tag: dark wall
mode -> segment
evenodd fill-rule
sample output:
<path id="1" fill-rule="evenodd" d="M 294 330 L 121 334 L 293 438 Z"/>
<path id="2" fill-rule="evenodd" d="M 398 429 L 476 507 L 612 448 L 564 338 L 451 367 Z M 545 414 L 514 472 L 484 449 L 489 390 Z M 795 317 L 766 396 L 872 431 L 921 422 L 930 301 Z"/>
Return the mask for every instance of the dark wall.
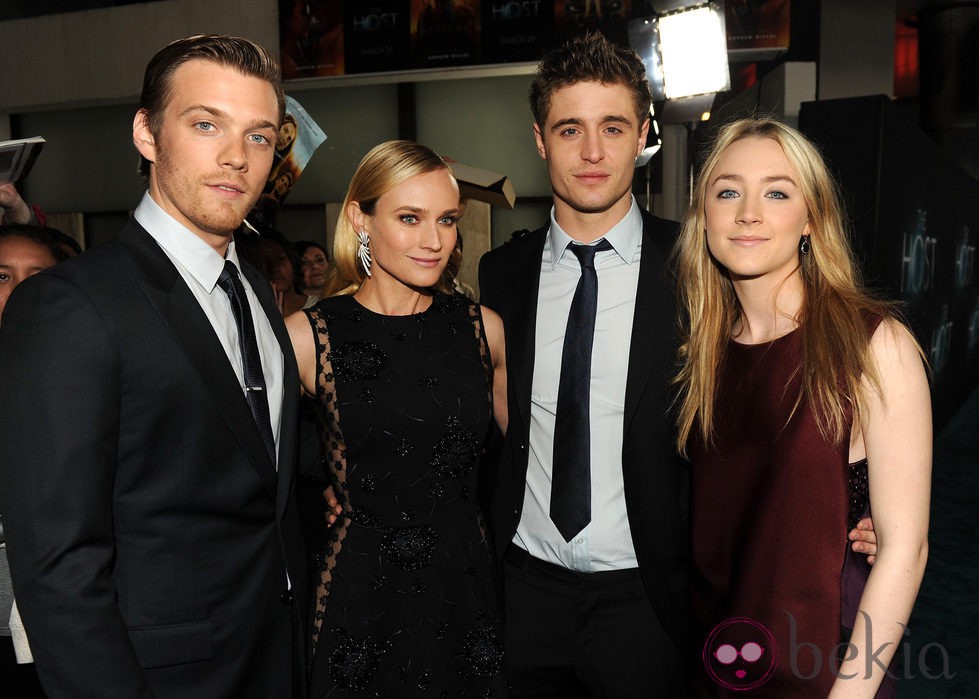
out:
<path id="1" fill-rule="evenodd" d="M 850 215 L 857 248 L 872 285 L 907 303 L 907 315 L 930 361 L 933 374 L 933 399 L 937 427 L 944 424 L 979 382 L 979 288 L 975 276 L 975 242 L 979 228 L 979 185 L 937 144 L 922 131 L 908 114 L 882 95 L 804 103 L 800 115 L 800 129 L 820 145 L 829 164 L 837 176 Z"/>

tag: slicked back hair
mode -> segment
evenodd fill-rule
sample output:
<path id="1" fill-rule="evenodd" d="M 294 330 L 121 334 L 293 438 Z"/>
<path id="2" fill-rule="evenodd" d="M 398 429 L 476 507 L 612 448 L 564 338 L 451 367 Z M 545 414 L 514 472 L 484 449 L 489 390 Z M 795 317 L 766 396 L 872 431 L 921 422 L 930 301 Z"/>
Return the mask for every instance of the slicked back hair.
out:
<path id="1" fill-rule="evenodd" d="M 145 71 L 139 106 L 146 115 L 148 128 L 154 138 L 158 138 L 162 128 L 164 113 L 173 93 L 173 75 L 180 66 L 192 60 L 207 60 L 236 70 L 244 75 L 259 78 L 269 83 L 274 90 L 279 110 L 278 119 L 280 123 L 285 109 L 285 95 L 282 87 L 279 63 L 266 49 L 249 39 L 226 35 L 209 34 L 192 36 L 176 40 L 161 49 L 150 59 Z M 139 173 L 143 178 L 148 178 L 150 162 L 140 155 Z"/>

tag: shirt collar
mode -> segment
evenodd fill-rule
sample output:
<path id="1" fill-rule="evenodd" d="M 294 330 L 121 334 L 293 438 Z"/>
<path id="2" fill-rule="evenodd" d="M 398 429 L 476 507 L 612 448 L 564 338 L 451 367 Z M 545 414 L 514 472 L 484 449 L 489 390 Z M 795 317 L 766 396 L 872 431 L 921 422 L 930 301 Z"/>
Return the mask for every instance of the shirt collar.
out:
<path id="1" fill-rule="evenodd" d="M 642 232 L 642 219 L 638 205 L 632 196 L 630 209 L 622 219 L 617 223 L 603 236 L 612 246 L 615 253 L 627 264 L 632 265 L 635 258 L 635 253 L 640 244 Z M 555 218 L 554 208 L 552 205 L 550 217 L 550 227 L 548 233 L 548 243 L 551 253 L 551 269 L 555 268 L 567 250 L 568 246 L 575 241 L 559 226 Z"/>
<path id="2" fill-rule="evenodd" d="M 195 279 L 208 294 L 212 292 L 224 267 L 225 259 L 232 261 L 240 271 L 241 265 L 237 256 L 234 239 L 231 240 L 224 258 L 199 237 L 178 222 L 158 205 L 147 190 L 134 213 L 134 217 L 159 245 Z"/>

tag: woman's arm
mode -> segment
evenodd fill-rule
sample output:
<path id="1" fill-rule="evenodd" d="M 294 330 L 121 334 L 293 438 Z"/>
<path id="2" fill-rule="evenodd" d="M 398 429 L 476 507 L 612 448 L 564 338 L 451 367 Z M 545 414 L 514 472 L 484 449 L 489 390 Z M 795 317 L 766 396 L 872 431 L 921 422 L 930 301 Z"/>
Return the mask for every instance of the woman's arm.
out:
<path id="1" fill-rule="evenodd" d="M 505 343 L 503 322 L 499 315 L 494 311 L 482 305 L 481 310 L 486 337 L 493 363 L 494 372 L 493 381 L 493 410 L 496 423 L 502 434 L 506 433 L 508 419 L 507 404 L 507 384 Z"/>
<path id="2" fill-rule="evenodd" d="M 865 380 L 861 431 L 867 455 L 871 504 L 878 545 L 876 561 L 861 599 L 849 649 L 830 697 L 873 697 L 900 642 L 920 585 L 926 563 L 932 457 L 932 424 L 929 386 L 918 350 L 908 330 L 896 320 L 884 320 L 874 334 L 870 344 L 871 356 L 880 378 L 880 392 L 875 391 Z"/>
<path id="3" fill-rule="evenodd" d="M 299 311 L 285 317 L 285 323 L 294 351 L 298 366 L 300 382 L 307 393 L 311 395 L 316 395 L 316 348 L 313 330 L 308 317 L 305 312 Z"/>

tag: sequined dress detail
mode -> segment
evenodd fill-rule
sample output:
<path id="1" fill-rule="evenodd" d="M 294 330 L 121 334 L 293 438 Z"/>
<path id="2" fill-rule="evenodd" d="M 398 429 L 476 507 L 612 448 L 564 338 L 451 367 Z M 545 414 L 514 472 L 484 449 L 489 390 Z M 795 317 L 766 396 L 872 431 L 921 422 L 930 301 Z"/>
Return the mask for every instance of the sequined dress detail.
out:
<path id="1" fill-rule="evenodd" d="M 371 312 L 350 296 L 328 298 L 306 311 L 316 337 L 317 363 L 316 409 L 326 470 L 344 513 L 318 550 L 315 566 L 318 570 L 311 631 L 310 697 L 365 696 L 503 697 L 501 613 L 489 546 L 476 501 L 477 464 L 491 415 L 492 369 L 479 307 L 463 297 L 436 295 L 429 310 L 409 316 L 384 316 Z"/>

